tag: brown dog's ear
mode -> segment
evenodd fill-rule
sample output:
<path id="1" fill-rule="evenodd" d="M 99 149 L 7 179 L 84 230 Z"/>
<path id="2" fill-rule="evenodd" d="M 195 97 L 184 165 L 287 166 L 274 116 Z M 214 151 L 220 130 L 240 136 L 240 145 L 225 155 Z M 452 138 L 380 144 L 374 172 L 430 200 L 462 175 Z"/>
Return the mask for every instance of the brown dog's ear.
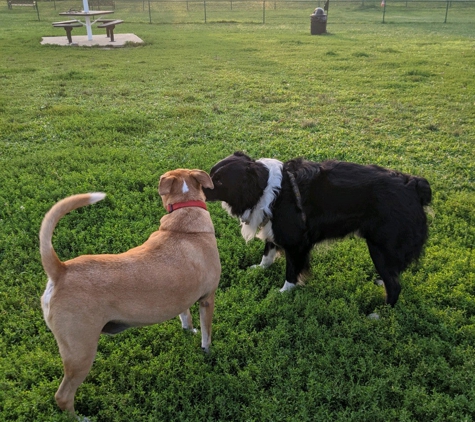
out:
<path id="1" fill-rule="evenodd" d="M 196 169 L 190 171 L 190 175 L 197 180 L 200 185 L 205 188 L 212 189 L 214 189 L 214 185 L 211 178 L 206 172 L 201 170 Z"/>
<path id="2" fill-rule="evenodd" d="M 158 190 L 160 195 L 166 195 L 170 193 L 172 185 L 176 178 L 172 176 L 162 175 L 160 178 Z"/>

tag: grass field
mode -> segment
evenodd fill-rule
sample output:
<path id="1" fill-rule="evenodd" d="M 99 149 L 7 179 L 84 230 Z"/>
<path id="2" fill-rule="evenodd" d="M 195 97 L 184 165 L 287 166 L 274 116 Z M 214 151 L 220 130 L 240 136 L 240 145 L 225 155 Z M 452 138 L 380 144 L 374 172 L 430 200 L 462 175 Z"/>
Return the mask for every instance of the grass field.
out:
<path id="1" fill-rule="evenodd" d="M 278 292 L 284 281 L 284 260 L 265 270 L 252 270 L 247 267 L 260 261 L 263 245 L 256 240 L 245 245 L 237 224 L 217 203 L 209 206 L 217 236 L 223 271 L 216 304 L 211 355 L 201 353 L 199 337 L 183 333 L 178 318 L 163 324 L 101 338 L 94 367 L 76 396 L 77 412 L 97 421 L 475 421 L 475 160 L 475 34 L 473 30 L 475 8 L 467 8 L 459 22 L 411 22 L 411 8 L 403 21 L 380 24 L 381 10 L 360 9 L 358 22 L 345 21 L 335 8 L 325 36 L 310 36 L 308 10 L 300 21 L 270 20 L 264 25 L 233 23 L 159 25 L 128 18 L 127 9 L 117 6 L 116 16 L 127 21 L 116 31 L 136 33 L 146 44 L 118 49 L 89 49 L 40 46 L 41 37 L 64 34 L 51 26 L 62 4 L 40 3 L 41 22 L 30 8 L 0 10 L 0 421 L 67 421 L 53 400 L 63 372 L 55 340 L 43 321 L 39 299 L 46 284 L 38 250 L 38 230 L 44 214 L 57 200 L 75 193 L 104 190 L 108 195 L 104 202 L 71 213 L 58 224 L 53 242 L 61 260 L 88 253 L 118 253 L 143 242 L 157 228 L 164 212 L 157 193 L 158 177 L 168 170 L 179 167 L 210 169 L 215 162 L 236 150 L 284 160 L 301 155 L 316 161 L 331 158 L 380 165 L 427 177 L 433 189 L 430 235 L 423 258 L 403 274 L 400 300 L 394 309 L 385 308 L 383 290 L 371 282 L 377 277 L 364 242 L 356 237 L 318 247 L 312 255 L 312 273 L 305 285 L 285 295 Z M 370 321 L 366 315 L 376 310 L 382 318 Z M 197 307 L 191 310 L 198 324 Z"/>

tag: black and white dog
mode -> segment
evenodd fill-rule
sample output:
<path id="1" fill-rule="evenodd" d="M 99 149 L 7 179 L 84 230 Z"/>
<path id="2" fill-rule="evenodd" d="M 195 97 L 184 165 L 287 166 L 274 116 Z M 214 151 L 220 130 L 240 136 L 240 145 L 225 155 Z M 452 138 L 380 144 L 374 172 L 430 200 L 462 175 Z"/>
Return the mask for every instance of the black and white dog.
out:
<path id="1" fill-rule="evenodd" d="M 279 249 L 285 250 L 286 264 L 286 281 L 281 291 L 292 289 L 309 268 L 309 254 L 314 245 L 326 239 L 341 238 L 351 233 L 356 233 L 365 239 L 373 262 L 384 283 L 386 291 L 386 303 L 395 306 L 400 292 L 399 274 L 412 262 L 420 256 L 428 231 L 424 207 L 431 202 L 431 187 L 426 179 L 405 174 L 373 165 L 369 166 L 337 161 L 313 162 L 298 158 L 283 163 L 275 159 L 263 158 L 256 161 L 241 152 L 237 152 L 216 164 L 210 171 L 214 186 L 214 190 L 204 189 L 207 201 L 223 201 L 223 206 L 231 215 L 240 218 L 242 235 L 248 241 L 257 236 L 266 242 L 260 267 L 267 267 L 272 264 Z"/>

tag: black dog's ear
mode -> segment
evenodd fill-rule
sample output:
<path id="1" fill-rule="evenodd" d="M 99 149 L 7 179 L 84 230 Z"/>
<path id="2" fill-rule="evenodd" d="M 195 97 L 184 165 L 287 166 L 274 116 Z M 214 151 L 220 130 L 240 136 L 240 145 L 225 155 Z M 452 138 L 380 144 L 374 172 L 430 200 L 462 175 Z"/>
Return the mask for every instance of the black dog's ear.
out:
<path id="1" fill-rule="evenodd" d="M 232 154 L 236 157 L 242 157 L 246 159 L 248 161 L 254 161 L 254 160 L 243 152 L 241 151 L 237 151 Z"/>
<path id="2" fill-rule="evenodd" d="M 248 165 L 248 170 L 256 181 L 258 186 L 262 191 L 266 188 L 268 181 L 269 174 L 269 170 L 263 165 L 259 163 L 253 162 Z"/>

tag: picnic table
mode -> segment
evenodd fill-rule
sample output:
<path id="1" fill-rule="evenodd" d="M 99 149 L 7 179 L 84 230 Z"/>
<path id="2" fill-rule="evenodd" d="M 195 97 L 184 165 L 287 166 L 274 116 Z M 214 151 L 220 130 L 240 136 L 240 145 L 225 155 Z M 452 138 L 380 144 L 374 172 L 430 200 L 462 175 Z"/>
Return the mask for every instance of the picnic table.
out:
<path id="1" fill-rule="evenodd" d="M 86 26 L 88 40 L 92 42 L 92 25 L 99 21 L 101 21 L 100 17 L 104 15 L 114 13 L 114 11 L 106 10 L 85 10 L 81 11 L 71 10 L 70 11 L 58 13 L 62 16 L 67 16 L 71 17 L 76 18 L 74 21 L 81 25 Z M 91 22 L 91 18 L 95 18 L 93 17 L 97 17 L 99 18 Z M 84 18 L 85 22 L 84 23 L 77 18 Z M 64 25 L 68 25 L 68 23 L 64 23 Z M 74 25 L 73 22 L 69 24 Z M 66 22 L 72 22 L 71 20 Z M 65 28 L 66 30 L 66 26 L 62 26 Z M 85 2 L 87 5 L 87 0 Z M 56 25 L 53 23 L 54 27 Z"/>

